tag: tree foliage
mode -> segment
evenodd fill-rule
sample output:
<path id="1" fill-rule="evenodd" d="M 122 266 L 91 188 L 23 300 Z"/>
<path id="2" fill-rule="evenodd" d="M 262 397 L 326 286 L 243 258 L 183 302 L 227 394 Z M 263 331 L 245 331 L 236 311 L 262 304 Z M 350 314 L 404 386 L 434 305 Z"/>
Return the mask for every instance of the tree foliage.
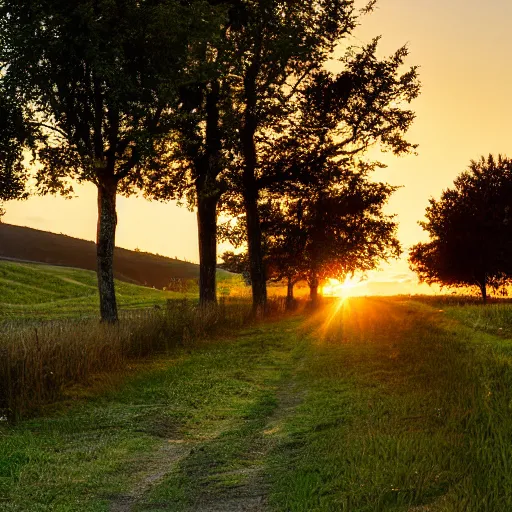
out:
<path id="1" fill-rule="evenodd" d="M 364 273 L 376 268 L 379 263 L 399 256 L 402 252 L 397 237 L 397 224 L 392 215 L 386 215 L 383 210 L 390 196 L 397 188 L 384 183 L 373 182 L 369 178 L 370 170 L 364 165 L 351 170 L 345 170 L 343 181 L 339 180 L 334 188 L 326 189 L 309 189 L 301 196 L 295 195 L 269 201 L 261 205 L 262 216 L 263 244 L 267 279 L 277 281 L 286 280 L 292 285 L 302 280 L 307 281 L 315 290 L 324 279 L 331 278 L 342 280 L 358 271 Z M 231 253 L 226 255 L 232 271 L 246 270 L 248 263 L 247 253 L 235 255 Z M 237 234 L 245 229 L 245 220 L 241 217 L 235 230 Z"/>
<path id="2" fill-rule="evenodd" d="M 277 257 L 271 258 L 274 264 L 281 272 L 294 280 L 305 279 L 314 287 L 327 278 L 334 278 L 342 280 L 356 272 L 366 272 L 375 268 L 378 263 L 400 255 L 400 246 L 396 236 L 397 225 L 392 216 L 383 213 L 383 209 L 395 188 L 384 183 L 371 182 L 364 171 L 360 170 L 347 176 L 343 184 L 339 183 L 335 189 L 316 191 L 293 202 L 280 210 L 283 220 L 271 238 L 270 246 Z"/>
<path id="3" fill-rule="evenodd" d="M 362 158 L 371 147 L 378 145 L 382 151 L 390 151 L 397 155 L 408 154 L 418 146 L 407 141 L 405 135 L 415 118 L 415 113 L 407 106 L 419 95 L 420 87 L 416 66 L 401 72 L 409 51 L 404 46 L 388 58 L 381 59 L 377 56 L 378 38 L 361 50 L 351 49 L 342 58 L 343 70 L 336 74 L 321 69 L 312 74 L 298 92 L 293 114 L 287 120 L 280 136 L 266 138 L 263 145 L 263 155 L 258 186 L 262 190 L 286 190 L 299 184 L 311 185 L 315 180 L 318 185 L 322 181 L 325 186 L 341 178 L 338 171 L 353 164 L 354 157 Z"/>
<path id="4" fill-rule="evenodd" d="M 172 158 L 172 133 L 178 113 L 178 92 L 180 84 L 189 81 L 202 47 L 211 35 L 211 24 L 216 24 L 217 8 L 204 1 L 181 2 L 177 0 L 157 0 L 152 2 L 104 0 L 82 0 L 67 2 L 56 0 L 22 1 L 7 0 L 0 6 L 0 59 L 6 66 L 5 82 L 11 93 L 33 107 L 34 118 L 46 136 L 38 151 L 40 165 L 37 180 L 40 191 L 68 193 L 72 188 L 72 181 L 94 183 L 98 188 L 98 279 L 102 319 L 116 322 L 117 314 L 112 267 L 116 224 L 116 193 L 130 194 L 140 185 L 144 171 L 167 168 Z"/>
<path id="5" fill-rule="evenodd" d="M 426 220 L 419 224 L 428 232 L 430 240 L 412 247 L 409 260 L 411 267 L 418 275 L 421 282 L 451 287 L 465 287 L 478 286 L 485 301 L 487 286 L 496 289 L 511 280 L 512 272 L 512 208 L 510 199 L 512 195 L 512 160 L 500 155 L 496 158 L 491 155 L 471 162 L 468 169 L 455 180 L 453 187 L 444 191 L 440 199 L 430 199 L 430 205 L 426 211 Z"/>

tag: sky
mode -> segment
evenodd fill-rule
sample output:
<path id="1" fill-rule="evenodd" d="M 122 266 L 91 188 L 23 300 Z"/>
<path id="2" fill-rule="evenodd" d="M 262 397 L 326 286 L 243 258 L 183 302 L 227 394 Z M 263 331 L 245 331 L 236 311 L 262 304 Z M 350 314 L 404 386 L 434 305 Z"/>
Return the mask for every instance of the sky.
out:
<path id="1" fill-rule="evenodd" d="M 353 40 L 357 44 L 366 42 L 381 34 L 380 51 L 382 56 L 389 55 L 406 43 L 410 51 L 408 65 L 418 65 L 422 88 L 421 96 L 411 106 L 418 116 L 408 135 L 408 140 L 419 144 L 417 156 L 395 157 L 383 154 L 381 159 L 388 165 L 387 169 L 377 171 L 374 177 L 402 187 L 391 199 L 387 212 L 396 214 L 399 222 L 399 238 L 405 249 L 419 241 L 425 240 L 425 234 L 417 222 L 423 218 L 429 197 L 439 197 L 443 189 L 450 187 L 457 175 L 465 170 L 471 160 L 490 153 L 512 154 L 512 37 L 509 32 L 512 21 L 512 0 L 379 0 L 376 11 L 362 18 Z M 118 220 L 117 245 L 129 249 L 138 249 L 195 262 L 199 261 L 195 213 L 171 203 L 149 202 L 142 198 L 133 197 L 128 199 L 120 197 L 118 201 Z M 96 231 L 96 192 L 93 185 L 75 187 L 77 198 L 69 200 L 52 197 L 35 197 L 23 202 L 8 202 L 5 222 L 94 240 Z M 428 292 L 428 288 L 418 287 L 415 277 L 408 269 L 405 254 L 400 261 L 384 265 L 380 271 L 371 273 L 363 286 L 367 293 L 375 294 Z M 218 248 L 221 255 L 226 246 Z"/>

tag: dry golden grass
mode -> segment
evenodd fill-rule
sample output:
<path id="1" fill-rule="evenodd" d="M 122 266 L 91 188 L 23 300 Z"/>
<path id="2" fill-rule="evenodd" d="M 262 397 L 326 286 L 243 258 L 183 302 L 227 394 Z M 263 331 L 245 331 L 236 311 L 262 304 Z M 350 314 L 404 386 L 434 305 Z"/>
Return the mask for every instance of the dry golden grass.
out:
<path id="1" fill-rule="evenodd" d="M 63 320 L 23 326 L 18 323 L 3 326 L 3 334 L 0 344 L 0 415 L 13 419 L 26 415 L 41 406 L 59 398 L 66 387 L 78 383 L 86 383 L 95 373 L 121 371 L 129 360 L 145 357 L 152 354 L 167 352 L 181 346 L 189 346 L 195 341 L 220 332 L 232 331 L 248 322 L 251 317 L 251 305 L 249 301 L 238 298 L 223 298 L 217 307 L 201 308 L 188 299 L 168 301 L 167 307 L 125 312 L 117 325 L 102 324 L 95 320 Z M 280 299 L 271 299 L 270 304 L 270 314 L 278 314 L 284 311 L 285 303 Z"/>

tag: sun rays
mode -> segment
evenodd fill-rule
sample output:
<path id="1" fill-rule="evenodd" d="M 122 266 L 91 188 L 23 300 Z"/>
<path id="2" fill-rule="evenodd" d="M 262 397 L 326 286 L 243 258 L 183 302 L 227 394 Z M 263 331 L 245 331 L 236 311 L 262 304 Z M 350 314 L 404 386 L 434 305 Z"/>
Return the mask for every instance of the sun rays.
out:
<path id="1" fill-rule="evenodd" d="M 347 298 L 352 296 L 357 295 L 357 288 L 361 286 L 361 282 L 352 278 L 348 277 L 343 281 L 336 279 L 329 278 L 326 283 L 323 287 L 323 295 L 326 297 L 338 297 L 343 300 Z"/>

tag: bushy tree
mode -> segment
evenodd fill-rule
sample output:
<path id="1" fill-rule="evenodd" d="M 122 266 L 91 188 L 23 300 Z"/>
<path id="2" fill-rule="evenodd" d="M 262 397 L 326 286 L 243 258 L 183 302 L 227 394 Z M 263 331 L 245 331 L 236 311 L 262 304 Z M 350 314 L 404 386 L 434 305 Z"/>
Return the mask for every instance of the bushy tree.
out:
<path id="1" fill-rule="evenodd" d="M 238 253 L 233 252 L 235 251 L 226 251 L 222 256 L 222 261 L 220 265 L 219 263 L 219 268 L 226 270 L 233 273 L 240 274 L 247 285 L 251 284 L 250 278 L 248 257 L 246 252 Z"/>
<path id="2" fill-rule="evenodd" d="M 303 187 L 301 196 L 296 190 L 294 194 L 263 203 L 260 208 L 265 219 L 262 223 L 264 258 L 267 278 L 278 281 L 285 280 L 288 286 L 288 304 L 293 302 L 293 288 L 296 283 L 303 280 L 308 282 L 312 300 L 316 301 L 320 283 L 329 277 L 342 280 L 356 272 L 365 272 L 375 269 L 379 263 L 400 256 L 401 250 L 396 234 L 397 225 L 392 215 L 386 215 L 383 210 L 390 196 L 397 189 L 387 184 L 374 182 L 368 179 L 372 169 L 362 164 L 356 167 L 336 171 L 340 178 L 332 188 Z M 244 229 L 246 220 L 242 217 L 238 222 L 236 232 Z M 237 261 L 246 264 L 247 254 L 241 254 Z"/>
<path id="3" fill-rule="evenodd" d="M 191 80 L 189 70 L 200 54 L 203 41 L 211 36 L 211 23 L 217 19 L 214 8 L 205 1 L 156 0 L 151 2 L 104 0 L 79 0 L 71 2 L 56 0 L 32 1 L 6 0 L 0 7 L 0 59 L 6 67 L 5 82 L 14 95 L 33 106 L 34 118 L 46 132 L 46 142 L 39 150 L 40 170 L 38 174 L 39 189 L 43 192 L 69 192 L 71 180 L 94 183 L 98 191 L 97 251 L 101 317 L 110 323 L 118 320 L 113 273 L 113 259 L 117 219 L 116 210 L 117 193 L 129 194 L 140 184 L 144 171 L 168 168 L 172 155 L 172 133 L 179 108 L 178 95 L 179 86 Z"/>
<path id="4" fill-rule="evenodd" d="M 269 136 L 269 132 L 278 132 L 283 121 L 289 114 L 294 94 L 308 76 L 322 67 L 337 43 L 355 27 L 357 14 L 352 0 L 307 0 L 303 2 L 288 2 L 280 0 L 263 0 L 258 2 L 248 2 L 241 4 L 241 29 L 232 33 L 232 75 L 240 77 L 233 90 L 234 116 L 240 160 L 240 173 L 237 181 L 245 216 L 254 308 L 254 312 L 264 312 L 266 305 L 266 282 L 260 214 L 258 204 L 260 197 L 258 185 L 259 168 L 261 161 L 260 140 Z"/>
<path id="5" fill-rule="evenodd" d="M 430 205 L 426 211 L 426 220 L 419 223 L 431 238 L 428 242 L 416 244 L 411 250 L 409 260 L 411 268 L 416 272 L 421 282 L 450 287 L 478 287 L 485 303 L 487 296 L 487 287 L 496 289 L 510 281 L 512 274 L 512 160 L 500 155 L 496 158 L 491 155 L 470 163 L 469 168 L 456 179 L 453 187 L 444 191 L 440 199 L 430 199 Z"/>
<path id="6" fill-rule="evenodd" d="M 282 226 L 291 226 L 290 230 L 283 230 L 276 246 L 288 248 L 276 262 L 292 276 L 294 281 L 304 279 L 309 283 L 312 301 L 316 300 L 320 283 L 327 278 L 343 280 L 356 272 L 366 272 L 375 268 L 381 262 L 400 255 L 401 250 L 396 235 L 397 225 L 393 217 L 383 213 L 383 209 L 395 188 L 384 183 L 376 183 L 369 180 L 363 169 L 348 174 L 343 183 L 338 183 L 335 189 L 311 191 L 281 212 L 287 220 Z"/>
<path id="7" fill-rule="evenodd" d="M 256 200 L 256 207 L 268 201 L 268 197 L 303 194 L 303 187 L 330 188 L 343 178 L 343 168 L 354 166 L 354 158 L 361 159 L 370 147 L 377 145 L 396 154 L 412 152 L 416 146 L 406 141 L 404 136 L 416 116 L 407 106 L 420 93 L 416 67 L 401 71 L 408 52 L 404 47 L 387 59 L 378 59 L 377 54 L 377 39 L 360 50 L 350 49 L 344 57 L 344 69 L 338 74 L 329 73 L 320 67 L 313 66 L 304 74 L 291 95 L 285 112 L 279 112 L 271 121 L 275 123 L 273 131 L 264 124 L 258 125 L 253 138 L 256 160 L 254 173 L 244 168 L 246 180 L 240 187 L 251 197 L 228 203 L 230 212 L 244 210 L 246 217 L 248 241 L 252 240 L 253 254 L 258 254 L 257 246 L 262 251 L 263 241 L 251 219 L 249 204 Z M 261 231 L 260 213 L 257 207 L 255 213 Z M 251 224 L 256 236 L 251 236 Z M 369 163 L 368 168 L 378 165 Z"/>

